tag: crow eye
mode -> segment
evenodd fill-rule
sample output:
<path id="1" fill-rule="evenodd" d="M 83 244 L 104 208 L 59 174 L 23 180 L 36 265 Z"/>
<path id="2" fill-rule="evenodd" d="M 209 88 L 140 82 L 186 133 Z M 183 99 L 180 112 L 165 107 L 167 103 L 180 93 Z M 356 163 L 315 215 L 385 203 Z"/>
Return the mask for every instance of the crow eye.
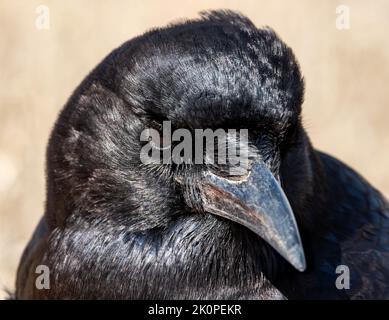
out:
<path id="1" fill-rule="evenodd" d="M 159 144 L 154 141 L 153 141 L 151 137 L 149 138 L 149 142 L 153 149 L 158 150 L 163 150 L 170 149 L 171 147 L 171 142 L 168 137 L 164 137 L 163 134 L 163 121 L 168 121 L 165 119 L 159 118 L 161 119 L 156 120 L 154 119 L 149 121 L 149 127 L 152 128 L 158 132 L 159 134 L 160 139 L 159 140 Z"/>
<path id="2" fill-rule="evenodd" d="M 288 149 L 292 147 L 296 144 L 299 130 L 299 128 L 298 124 L 291 124 L 286 130 L 280 142 L 279 147 L 282 155 L 283 154 L 288 150 Z"/>
<path id="3" fill-rule="evenodd" d="M 293 124 L 289 126 L 286 130 L 284 134 L 284 138 L 287 139 L 293 138 L 296 132 L 297 128 L 297 126 Z"/>
<path id="4" fill-rule="evenodd" d="M 161 136 L 159 146 L 153 141 L 150 139 L 149 139 L 151 147 L 157 150 L 166 150 L 171 148 L 171 142 L 165 140 L 163 136 L 162 138 Z"/>

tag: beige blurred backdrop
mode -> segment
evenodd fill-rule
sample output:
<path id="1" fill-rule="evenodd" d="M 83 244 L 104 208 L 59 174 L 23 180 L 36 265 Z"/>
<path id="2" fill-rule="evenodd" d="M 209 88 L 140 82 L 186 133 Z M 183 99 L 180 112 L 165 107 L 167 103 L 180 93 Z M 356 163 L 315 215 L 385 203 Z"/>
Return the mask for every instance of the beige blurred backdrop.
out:
<path id="1" fill-rule="evenodd" d="M 389 87 L 389 45 L 388 41 L 389 19 L 389 0 L 362 1 L 297 0 L 293 1 L 204 1 L 199 0 L 185 1 L 58 1 L 26 1 L 0 0 L 0 299 L 5 297 L 4 288 L 13 289 L 16 269 L 22 251 L 43 211 L 45 194 L 44 168 L 45 164 L 45 150 L 50 131 L 58 113 L 71 93 L 89 71 L 108 53 L 123 42 L 153 27 L 162 26 L 177 19 L 197 17 L 197 12 L 208 9 L 226 8 L 238 10 L 247 15 L 259 27 L 266 25 L 271 26 L 295 52 L 306 80 L 306 93 L 303 111 L 306 127 L 315 146 L 338 157 L 359 171 L 375 186 L 389 196 L 389 172 L 388 167 L 389 149 Z M 342 4 L 347 5 L 350 10 L 350 29 L 340 30 L 336 28 L 336 7 Z M 36 27 L 38 5 L 46 5 L 50 14 L 50 28 L 41 30 Z"/>

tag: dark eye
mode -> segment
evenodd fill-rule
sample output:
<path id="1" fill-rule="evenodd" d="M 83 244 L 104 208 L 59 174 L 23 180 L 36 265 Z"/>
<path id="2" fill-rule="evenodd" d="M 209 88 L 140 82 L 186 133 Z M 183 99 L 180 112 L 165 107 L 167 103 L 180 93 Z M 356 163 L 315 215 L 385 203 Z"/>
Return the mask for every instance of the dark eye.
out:
<path id="1" fill-rule="evenodd" d="M 159 134 L 159 144 L 151 139 L 151 136 L 149 139 L 150 145 L 151 145 L 153 149 L 159 150 L 163 150 L 170 149 L 171 147 L 171 142 L 169 138 L 172 138 L 170 137 L 164 137 L 163 134 L 163 121 L 168 121 L 166 120 L 161 118 L 158 120 L 153 119 L 149 121 L 149 128 L 156 130 Z"/>
<path id="2" fill-rule="evenodd" d="M 292 123 L 286 130 L 282 136 L 279 147 L 282 155 L 285 152 L 290 148 L 296 145 L 298 140 L 299 127 L 298 123 Z"/>
<path id="3" fill-rule="evenodd" d="M 298 129 L 298 125 L 296 124 L 291 124 L 287 129 L 285 133 L 285 138 L 288 140 L 294 140 L 296 138 Z"/>
<path id="4" fill-rule="evenodd" d="M 157 150 L 166 150 L 171 148 L 171 141 L 165 141 L 164 137 L 162 135 L 160 138 L 160 142 L 159 146 L 156 144 L 151 140 L 150 139 L 150 144 L 152 147 L 153 148 Z"/>

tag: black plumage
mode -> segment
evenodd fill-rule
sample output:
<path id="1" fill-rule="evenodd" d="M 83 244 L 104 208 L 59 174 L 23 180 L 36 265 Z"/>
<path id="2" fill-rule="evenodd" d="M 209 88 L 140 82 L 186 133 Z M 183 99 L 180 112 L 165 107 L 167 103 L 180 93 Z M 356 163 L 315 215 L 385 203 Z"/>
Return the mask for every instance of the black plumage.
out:
<path id="1" fill-rule="evenodd" d="M 332 299 L 389 299 L 389 206 L 387 200 L 360 175 L 338 160 L 322 152 L 314 151 L 317 158 L 317 164 L 320 168 L 316 183 L 318 189 L 312 202 L 308 204 L 298 221 L 303 223 L 307 214 L 314 218 L 311 222 L 300 228 L 307 260 L 307 271 L 299 274 L 289 268 L 289 272 L 285 272 L 281 282 L 277 285 L 283 288 L 286 295 L 291 298 Z M 350 288 L 346 290 L 338 290 L 335 284 L 336 278 L 340 275 L 335 272 L 338 265 L 344 265 L 348 267 L 350 272 Z"/>
<path id="2" fill-rule="evenodd" d="M 47 198 L 45 214 L 21 260 L 17 277 L 16 298 L 98 298 L 121 299 L 156 298 L 168 299 L 181 298 L 268 299 L 295 298 L 388 298 L 389 263 L 387 258 L 389 246 L 389 211 L 387 201 L 360 176 L 340 162 L 315 150 L 303 128 L 300 117 L 304 86 L 298 65 L 291 50 L 269 29 L 258 29 L 245 17 L 229 11 L 203 13 L 201 19 L 154 30 L 127 42 L 107 56 L 87 77 L 75 91 L 61 113 L 51 136 L 47 154 Z M 139 159 L 141 145 L 139 138 L 142 129 L 159 126 L 163 120 L 170 120 L 176 128 L 249 128 L 250 145 L 269 171 L 280 180 L 298 224 L 308 266 L 304 272 L 297 271 L 281 255 L 302 271 L 305 267 L 304 258 L 289 247 L 276 247 L 272 241 L 227 218 L 208 213 L 203 197 L 192 186 L 210 169 L 207 165 L 177 166 L 143 165 Z M 338 290 L 335 286 L 335 267 L 340 264 L 348 264 L 351 272 L 351 290 Z M 51 285 L 49 290 L 38 290 L 35 286 L 35 267 L 42 264 L 49 266 Z M 297 229 L 288 239 L 299 248 L 300 244 Z"/>

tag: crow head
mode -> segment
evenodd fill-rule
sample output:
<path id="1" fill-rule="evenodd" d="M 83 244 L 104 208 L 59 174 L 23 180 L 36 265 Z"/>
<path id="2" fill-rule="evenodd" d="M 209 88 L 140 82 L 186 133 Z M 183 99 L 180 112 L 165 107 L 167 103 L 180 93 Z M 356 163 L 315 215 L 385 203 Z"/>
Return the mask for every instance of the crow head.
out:
<path id="1" fill-rule="evenodd" d="M 166 228 L 174 221 L 195 215 L 218 217 L 221 224 L 237 224 L 242 225 L 261 237 L 298 270 L 305 270 L 305 258 L 292 207 L 297 210 L 309 192 L 310 178 L 310 145 L 301 124 L 300 116 L 304 87 L 298 64 L 291 50 L 268 28 L 258 29 L 246 18 L 234 13 L 217 11 L 203 14 L 201 19 L 154 30 L 126 43 L 111 54 L 98 66 L 76 92 L 63 112 L 52 138 L 49 151 L 49 183 L 48 212 L 67 215 L 75 210 L 89 216 L 103 216 L 122 223 L 135 230 L 149 230 L 155 228 Z M 145 163 L 140 156 L 146 145 L 150 152 L 166 152 L 168 157 L 175 157 L 173 149 L 184 140 L 164 135 L 164 127 L 168 123 L 172 134 L 181 128 L 189 133 L 193 147 L 196 139 L 196 129 L 224 130 L 227 150 L 237 147 L 239 154 L 247 154 L 247 161 L 242 167 L 231 161 L 227 152 L 226 162 L 218 161 L 222 153 L 217 147 L 213 156 L 205 150 L 203 163 L 196 163 L 193 159 L 199 153 L 194 148 L 185 160 L 166 163 L 151 162 Z M 246 139 L 242 139 L 244 129 L 248 129 Z M 236 130 L 237 134 L 230 135 L 229 130 Z M 179 153 L 179 158 L 186 158 L 185 154 Z M 65 142 L 57 143 L 61 136 Z M 153 141 L 156 132 L 159 138 Z"/>

